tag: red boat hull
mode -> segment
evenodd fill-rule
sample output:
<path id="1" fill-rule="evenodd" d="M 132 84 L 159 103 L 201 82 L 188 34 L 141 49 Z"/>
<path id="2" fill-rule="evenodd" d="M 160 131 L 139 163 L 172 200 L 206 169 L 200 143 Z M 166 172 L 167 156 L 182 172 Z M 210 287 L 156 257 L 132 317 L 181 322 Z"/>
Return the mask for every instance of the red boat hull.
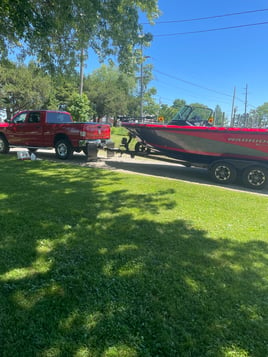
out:
<path id="1" fill-rule="evenodd" d="M 205 163 L 210 163 L 220 158 L 225 158 L 245 160 L 268 161 L 268 129 L 246 128 L 237 128 L 184 126 L 151 124 L 125 123 L 121 124 L 126 128 L 141 141 L 148 146 L 158 151 L 167 156 L 187 161 Z"/>

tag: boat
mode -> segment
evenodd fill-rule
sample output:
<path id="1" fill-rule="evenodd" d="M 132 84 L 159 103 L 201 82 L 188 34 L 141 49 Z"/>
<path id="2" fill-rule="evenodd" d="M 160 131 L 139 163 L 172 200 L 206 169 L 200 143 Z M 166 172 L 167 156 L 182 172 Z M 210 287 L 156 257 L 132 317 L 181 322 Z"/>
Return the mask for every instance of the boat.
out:
<path id="1" fill-rule="evenodd" d="M 252 128 L 220 127 L 214 126 L 214 121 L 212 116 L 213 112 L 210 108 L 184 106 L 169 123 L 165 124 L 158 123 L 147 123 L 135 121 L 122 122 L 122 126 L 128 130 L 130 139 L 125 143 L 128 150 L 131 138 L 137 138 L 137 143 L 135 149 L 136 154 L 143 153 L 150 155 L 157 155 L 171 158 L 187 166 L 196 166 L 208 168 L 213 179 L 221 183 L 231 183 L 235 181 L 238 176 L 241 176 L 244 183 L 253 188 L 262 188 L 266 185 L 268 178 L 268 129 L 262 128 Z"/>

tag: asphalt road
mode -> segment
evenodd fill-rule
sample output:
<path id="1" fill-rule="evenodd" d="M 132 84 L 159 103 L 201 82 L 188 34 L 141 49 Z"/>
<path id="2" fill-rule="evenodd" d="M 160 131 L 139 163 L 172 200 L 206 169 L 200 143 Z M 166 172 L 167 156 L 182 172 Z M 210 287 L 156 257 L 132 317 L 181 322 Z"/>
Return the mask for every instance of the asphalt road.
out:
<path id="1" fill-rule="evenodd" d="M 196 184 L 203 185 L 215 186 L 230 190 L 242 191 L 260 195 L 268 195 L 268 187 L 265 188 L 259 191 L 250 189 L 238 184 L 226 185 L 226 186 L 217 184 L 212 181 L 207 170 L 202 168 L 187 167 L 177 164 L 146 158 L 137 157 L 133 158 L 126 154 L 121 155 L 117 154 L 113 157 L 107 158 L 106 153 L 102 151 L 99 151 L 97 161 L 88 161 L 86 155 L 75 153 L 72 159 L 63 161 L 56 158 L 54 150 L 39 150 L 35 153 L 38 159 L 55 161 L 71 165 L 80 165 L 84 167 L 93 167 L 103 169 L 113 170 L 143 175 L 151 175 L 165 178 L 171 180 L 179 180 Z M 17 149 L 12 149 L 9 155 L 16 155 Z"/>

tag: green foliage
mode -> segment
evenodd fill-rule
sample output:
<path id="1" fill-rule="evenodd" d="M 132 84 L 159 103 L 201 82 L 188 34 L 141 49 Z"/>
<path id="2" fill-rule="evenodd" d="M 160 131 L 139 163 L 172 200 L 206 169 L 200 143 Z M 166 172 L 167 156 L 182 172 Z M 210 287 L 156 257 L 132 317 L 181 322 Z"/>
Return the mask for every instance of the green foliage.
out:
<path id="1" fill-rule="evenodd" d="M 258 357 L 267 356 L 267 285 L 268 267 L 267 214 L 268 202 L 266 196 L 146 176 L 134 175 L 43 161 L 19 161 L 12 155 L 0 156 L 1 185 L 0 202 L 0 354 L 7 357 L 50 356 L 132 357 L 145 356 L 215 356 Z"/>
<path id="2" fill-rule="evenodd" d="M 16 65 L 12 63 L 8 63 L 5 65 L 0 65 L 0 108 L 6 109 L 8 117 L 10 117 L 11 113 L 26 109 L 36 109 L 45 108 L 49 100 L 52 88 L 50 77 L 46 75 L 41 71 L 31 62 L 28 67 L 23 65 Z"/>
<path id="3" fill-rule="evenodd" d="M 185 104 L 186 106 L 186 101 L 182 99 L 178 99 L 174 100 L 172 107 L 178 109 L 176 110 L 180 110 Z"/>
<path id="4" fill-rule="evenodd" d="M 268 102 L 265 102 L 265 103 L 257 108 L 255 114 L 254 112 L 254 117 L 257 118 L 258 118 L 258 126 L 261 127 L 267 127 L 268 125 Z"/>
<path id="5" fill-rule="evenodd" d="M 153 96 L 156 94 L 156 88 L 152 87 L 145 91 L 143 98 L 144 102 L 143 107 L 143 111 L 145 115 L 153 115 L 157 116 L 159 112 L 160 108 L 160 105 L 156 103 L 156 102 Z"/>
<path id="6" fill-rule="evenodd" d="M 196 102 L 198 103 L 191 103 L 190 105 L 193 107 L 197 107 L 206 108 L 207 106 L 203 104 Z"/>
<path id="7" fill-rule="evenodd" d="M 165 104 L 162 104 L 160 108 L 159 115 L 159 116 L 164 118 L 164 120 L 166 123 L 172 120 L 172 119 L 181 108 L 185 105 L 186 105 L 186 101 L 182 99 L 176 99 L 175 101 L 174 99 L 172 106 L 169 106 Z"/>
<path id="8" fill-rule="evenodd" d="M 220 106 L 218 104 L 215 108 L 214 113 L 214 125 L 217 126 L 225 126 L 227 124 L 225 118 L 225 113 L 223 113 Z"/>
<path id="9" fill-rule="evenodd" d="M 163 103 L 160 107 L 159 116 L 164 118 L 164 119 L 166 123 L 170 121 L 175 115 L 178 111 L 178 109 L 173 107 L 169 107 L 168 105 L 164 104 Z"/>
<path id="10" fill-rule="evenodd" d="M 261 106 L 260 106 L 257 108 L 258 112 L 264 115 L 268 116 L 268 102 L 266 102 Z"/>
<path id="11" fill-rule="evenodd" d="M 53 77 L 54 87 L 54 97 L 56 101 L 58 106 L 66 107 L 70 105 L 72 101 L 72 99 L 78 92 L 78 86 L 75 85 L 73 80 L 68 78 L 69 77 L 65 78 L 58 77 L 54 78 Z"/>
<path id="12" fill-rule="evenodd" d="M 144 2 L 137 0 L 131 2 L 124 0 L 91 1 L 77 0 L 46 1 L 34 0 L 5 0 L 0 2 L 0 57 L 6 56 L 12 46 L 16 46 L 22 56 L 27 54 L 36 56 L 40 64 L 52 73 L 56 71 L 68 73 L 73 70 L 79 61 L 81 49 L 91 48 L 98 54 L 101 59 L 111 56 L 117 56 L 120 64 L 125 67 L 130 61 L 135 45 L 140 42 L 139 36 L 141 29 L 139 22 L 139 11 L 144 12 L 151 21 L 159 15 L 157 0 L 152 0 Z"/>
<path id="13" fill-rule="evenodd" d="M 71 113 L 74 121 L 83 122 L 91 121 L 91 120 L 93 116 L 94 112 L 90 105 L 88 98 L 85 94 L 80 95 L 76 93 L 75 93 L 72 98 L 68 106 L 67 107 L 67 111 Z"/>
<path id="14" fill-rule="evenodd" d="M 111 116 L 116 118 L 119 114 L 128 114 L 128 104 L 136 84 L 134 76 L 127 75 L 121 72 L 117 67 L 102 65 L 99 69 L 95 70 L 92 74 L 85 79 L 84 84 L 85 92 L 88 96 L 99 118 L 106 116 Z"/>

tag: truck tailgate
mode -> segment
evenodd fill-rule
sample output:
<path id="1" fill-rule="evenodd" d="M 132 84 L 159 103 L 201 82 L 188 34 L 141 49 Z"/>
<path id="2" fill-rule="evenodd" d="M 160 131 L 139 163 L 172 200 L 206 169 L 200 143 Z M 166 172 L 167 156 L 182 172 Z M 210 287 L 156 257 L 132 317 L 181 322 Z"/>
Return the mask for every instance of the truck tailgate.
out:
<path id="1" fill-rule="evenodd" d="M 83 135 L 85 139 L 95 140 L 96 139 L 110 139 L 111 129 L 110 131 L 110 126 L 106 124 L 88 123 L 83 125 Z"/>

